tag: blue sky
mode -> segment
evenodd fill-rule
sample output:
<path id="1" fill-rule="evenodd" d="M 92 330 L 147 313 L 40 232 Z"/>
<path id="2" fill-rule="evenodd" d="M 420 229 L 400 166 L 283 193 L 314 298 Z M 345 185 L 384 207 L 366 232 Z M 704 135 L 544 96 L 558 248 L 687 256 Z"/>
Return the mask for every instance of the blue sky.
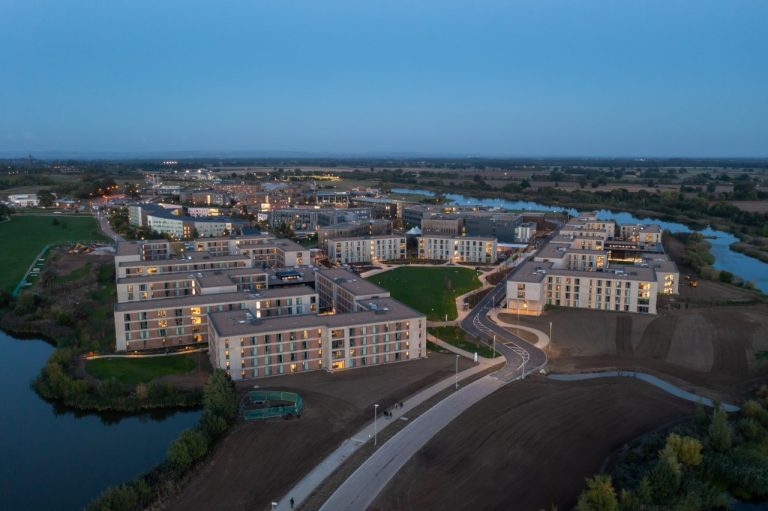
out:
<path id="1" fill-rule="evenodd" d="M 257 0 L 212 2 L 161 0 L 1 0 L 0 9 L 0 151 L 227 151 L 256 150 L 342 153 L 403 152 L 431 154 L 523 156 L 768 156 L 768 2 L 760 0 L 451 1 L 350 0 L 346 1 Z"/>

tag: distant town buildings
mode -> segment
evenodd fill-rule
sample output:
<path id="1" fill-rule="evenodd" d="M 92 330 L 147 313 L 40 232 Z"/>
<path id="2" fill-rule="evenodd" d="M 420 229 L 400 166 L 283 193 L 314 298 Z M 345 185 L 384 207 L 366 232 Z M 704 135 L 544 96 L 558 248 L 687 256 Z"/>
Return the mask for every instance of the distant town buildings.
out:
<path id="1" fill-rule="evenodd" d="M 158 233 L 170 235 L 179 239 L 189 239 L 193 237 L 207 237 L 241 233 L 248 225 L 248 221 L 221 216 L 213 216 L 197 217 L 184 215 L 182 207 L 177 205 L 172 205 L 165 207 L 155 204 L 139 204 L 129 206 L 129 223 L 134 226 L 148 228 Z"/>

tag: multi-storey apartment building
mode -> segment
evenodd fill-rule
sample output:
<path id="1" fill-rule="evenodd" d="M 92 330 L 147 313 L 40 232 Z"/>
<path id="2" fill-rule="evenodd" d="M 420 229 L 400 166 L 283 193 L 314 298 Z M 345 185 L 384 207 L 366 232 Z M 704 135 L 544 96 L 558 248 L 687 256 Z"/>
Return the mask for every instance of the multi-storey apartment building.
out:
<path id="1" fill-rule="evenodd" d="M 353 222 L 349 222 L 319 227 L 317 229 L 318 240 L 319 246 L 327 250 L 327 240 L 333 238 L 344 238 L 362 236 L 377 236 L 391 234 L 393 229 L 391 221 L 386 219 L 373 219 L 373 220 Z"/>
<path id="2" fill-rule="evenodd" d="M 509 276 L 507 283 L 508 308 L 538 315 L 546 305 L 587 308 L 591 309 L 656 314 L 657 294 L 678 294 L 679 273 L 674 263 L 654 245 L 654 252 L 642 252 L 642 245 L 613 239 L 616 226 L 612 221 L 598 222 L 592 214 L 583 214 L 569 222 L 539 250 L 533 260 L 523 264 Z M 607 247 L 620 247 L 620 254 L 617 258 Z M 620 230 L 621 234 L 634 233 L 634 229 Z M 656 229 L 651 227 L 646 230 L 653 233 Z"/>
<path id="3" fill-rule="evenodd" d="M 372 208 L 345 208 L 294 207 L 286 208 L 272 209 L 269 214 L 269 223 L 271 228 L 277 228 L 283 224 L 289 225 L 295 231 L 307 232 L 316 231 L 318 227 L 326 226 L 345 222 L 366 221 L 373 218 Z"/>
<path id="4" fill-rule="evenodd" d="M 200 237 L 221 236 L 227 234 L 240 234 L 247 225 L 246 221 L 223 216 L 209 217 L 200 217 L 184 216 L 181 208 L 168 209 L 154 204 L 129 205 L 129 221 L 131 225 L 149 228 L 161 234 L 167 234 L 180 239 L 189 239 L 195 236 Z"/>
<path id="5" fill-rule="evenodd" d="M 323 270 L 317 272 L 316 281 L 322 302 L 338 304 L 332 308 L 334 314 L 308 315 L 285 318 L 257 318 L 252 309 L 212 313 L 208 324 L 211 360 L 214 366 L 225 369 L 235 380 L 324 369 L 328 371 L 367 367 L 416 359 L 426 357 L 426 317 L 420 313 L 389 297 L 387 292 L 343 270 Z"/>
<path id="6" fill-rule="evenodd" d="M 215 311 L 250 309 L 264 317 L 307 314 L 317 312 L 317 295 L 312 288 L 305 286 L 296 286 L 272 289 L 265 289 L 254 292 L 218 292 L 210 287 L 219 287 L 232 290 L 232 285 L 226 285 L 222 278 L 218 286 L 209 286 L 205 294 L 184 296 L 176 298 L 162 298 L 120 303 L 115 306 L 116 351 L 124 351 L 182 347 L 192 345 L 205 346 L 208 341 L 208 333 L 207 326 L 209 313 Z"/>
<path id="7" fill-rule="evenodd" d="M 655 224 L 645 225 L 647 224 L 624 224 L 620 226 L 620 237 L 625 240 L 646 244 L 657 244 L 662 242 L 662 231 L 659 225 Z"/>
<path id="8" fill-rule="evenodd" d="M 199 250 L 176 254 L 174 243 L 156 241 L 119 243 L 116 255 L 118 299 L 114 312 L 117 351 L 133 351 L 208 346 L 213 366 L 226 369 L 233 379 L 249 378 L 321 369 L 332 371 L 412 360 L 426 356 L 426 317 L 391 298 L 388 292 L 345 270 L 319 270 L 311 268 L 263 269 L 254 266 L 255 260 L 241 252 L 261 242 L 278 242 L 254 236 L 246 239 L 197 240 Z"/>
<path id="9" fill-rule="evenodd" d="M 423 259 L 457 262 L 492 264 L 497 261 L 497 240 L 493 238 L 468 236 L 463 237 L 457 236 L 424 235 L 419 238 L 419 257 Z"/>
<path id="10" fill-rule="evenodd" d="M 381 236 L 334 238 L 327 240 L 326 251 L 329 261 L 337 264 L 370 262 L 406 259 L 406 237 L 399 235 L 385 235 Z"/>

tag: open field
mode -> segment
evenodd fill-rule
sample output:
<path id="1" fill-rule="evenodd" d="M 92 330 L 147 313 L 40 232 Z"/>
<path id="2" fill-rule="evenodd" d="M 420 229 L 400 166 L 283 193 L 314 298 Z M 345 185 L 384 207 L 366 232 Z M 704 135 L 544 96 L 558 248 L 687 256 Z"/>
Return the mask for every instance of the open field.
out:
<path id="1" fill-rule="evenodd" d="M 764 213 L 768 213 L 768 200 L 756 200 L 754 201 L 729 201 L 729 204 L 733 205 L 745 211 L 751 212 Z"/>
<path id="2" fill-rule="evenodd" d="M 768 304 L 702 307 L 662 312 L 656 316 L 647 315 L 568 309 L 548 311 L 539 317 L 523 317 L 520 324 L 546 330 L 551 320 L 553 327 L 553 341 L 550 347 L 550 371 L 582 371 L 604 367 L 627 369 L 639 368 L 664 375 L 714 392 L 716 397 L 738 396 L 752 380 L 768 375 L 768 362 L 755 356 L 759 352 L 768 350 Z M 515 314 L 501 315 L 502 319 L 512 320 Z"/>
<path id="3" fill-rule="evenodd" d="M 179 355 L 175 356 L 143 358 L 109 358 L 89 360 L 85 362 L 85 369 L 91 375 L 99 379 L 105 380 L 111 378 L 116 378 L 120 383 L 130 384 L 147 383 L 161 376 L 190 373 L 198 367 L 197 359 L 191 355 Z"/>
<path id="4" fill-rule="evenodd" d="M 643 433 L 692 413 L 693 406 L 640 381 L 619 379 L 571 383 L 549 381 L 536 377 L 526 382 L 508 385 L 475 405 L 440 432 L 410 460 L 373 503 L 369 510 L 475 509 L 511 509 L 525 511 L 548 509 L 553 503 L 560 509 L 571 509 L 584 485 L 584 479 L 597 472 L 606 458 L 622 445 Z"/>
<path id="5" fill-rule="evenodd" d="M 260 389 L 286 390 L 299 393 L 304 400 L 304 410 L 300 419 L 287 420 L 279 419 L 241 423 L 219 444 L 209 462 L 190 481 L 181 495 L 171 501 L 166 508 L 173 510 L 268 510 L 270 501 L 278 499 L 344 440 L 372 418 L 374 402 L 386 408 L 434 382 L 454 374 L 455 356 L 430 353 L 427 359 L 336 373 L 316 372 L 257 380 L 238 385 L 243 390 L 250 390 L 256 382 Z M 469 363 L 461 360 L 462 368 L 468 367 Z"/>
<path id="6" fill-rule="evenodd" d="M 455 302 L 456 297 L 481 286 L 480 282 L 474 269 L 453 266 L 432 268 L 424 267 L 409 266 L 397 268 L 371 277 L 368 280 L 390 291 L 391 295 L 395 298 L 423 313 L 431 320 L 445 320 L 446 313 L 449 320 L 457 318 Z"/>
<path id="7" fill-rule="evenodd" d="M 35 257 L 46 244 L 50 244 L 80 240 L 99 240 L 110 241 L 100 232 L 96 220 L 90 216 L 62 215 L 51 216 L 23 215 L 12 215 L 11 220 L 0 224 L 0 289 L 10 292 L 16 286 Z M 59 225 L 52 225 L 54 218 L 58 221 Z"/>
<path id="8" fill-rule="evenodd" d="M 428 328 L 428 332 L 443 341 L 471 353 L 477 352 L 478 355 L 487 358 L 492 358 L 499 354 L 494 354 L 493 349 L 482 343 L 472 341 L 464 330 L 455 326 L 442 326 L 440 327 L 432 327 Z"/>

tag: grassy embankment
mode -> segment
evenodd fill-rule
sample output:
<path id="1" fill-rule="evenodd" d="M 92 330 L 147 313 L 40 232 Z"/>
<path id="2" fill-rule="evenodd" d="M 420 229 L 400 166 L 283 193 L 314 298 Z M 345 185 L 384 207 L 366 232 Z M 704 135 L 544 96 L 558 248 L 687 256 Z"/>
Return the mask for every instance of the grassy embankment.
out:
<path id="1" fill-rule="evenodd" d="M 493 358 L 500 355 L 496 352 L 495 356 L 492 348 L 478 341 L 472 340 L 465 331 L 458 327 L 454 326 L 444 326 L 442 327 L 432 327 L 428 328 L 428 333 L 456 347 L 472 353 L 476 352 L 479 356 L 487 358 Z"/>
<path id="2" fill-rule="evenodd" d="M 482 286 L 474 269 L 459 267 L 440 267 L 436 268 L 422 267 L 401 267 L 371 277 L 367 280 L 388 290 L 394 298 L 425 314 L 429 320 L 441 321 L 446 319 L 451 320 L 456 319 L 457 313 L 455 302 L 456 297 Z"/>
<path id="3" fill-rule="evenodd" d="M 119 382 L 125 384 L 132 384 L 147 383 L 159 377 L 172 374 L 183 374 L 191 372 L 198 366 L 192 355 L 178 355 L 176 356 L 141 358 L 108 358 L 88 360 L 85 365 L 86 371 L 91 375 L 101 380 L 115 379 Z"/>

